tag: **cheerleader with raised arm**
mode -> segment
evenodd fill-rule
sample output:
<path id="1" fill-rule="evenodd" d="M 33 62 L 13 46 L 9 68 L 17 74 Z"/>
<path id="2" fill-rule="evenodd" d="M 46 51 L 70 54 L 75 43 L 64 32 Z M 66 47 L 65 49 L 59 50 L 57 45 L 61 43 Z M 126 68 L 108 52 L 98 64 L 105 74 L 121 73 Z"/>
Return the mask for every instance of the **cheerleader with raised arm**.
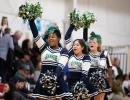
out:
<path id="1" fill-rule="evenodd" d="M 38 32 L 38 30 L 35 24 L 34 20 L 42 15 L 42 9 L 39 2 L 36 4 L 30 4 L 26 3 L 25 5 L 21 5 L 19 8 L 19 12 L 18 15 L 24 19 L 29 21 L 29 23 L 34 39 L 41 53 L 41 60 L 42 66 L 40 75 L 36 84 L 35 88 L 33 92 L 33 97 L 35 97 L 41 100 L 41 99 L 45 99 L 47 100 L 50 98 L 59 99 L 61 100 L 62 98 L 72 96 L 72 95 L 68 90 L 67 85 L 63 78 L 63 69 L 66 64 L 68 61 L 68 53 L 67 49 L 63 48 L 60 45 L 59 47 L 59 42 L 61 38 L 61 33 L 58 27 L 50 27 L 47 32 L 47 44 L 46 42 L 46 38 L 42 39 Z M 65 87 L 67 88 L 64 88 Z"/>
<path id="2" fill-rule="evenodd" d="M 87 53 L 87 45 L 83 39 L 78 39 L 74 40 L 74 42 L 72 43 L 70 38 L 73 30 L 75 27 L 74 25 L 70 25 L 70 26 L 67 31 L 65 37 L 65 41 L 67 50 L 69 50 L 69 54 L 68 69 L 69 70 L 68 75 L 68 84 L 71 91 L 76 99 L 77 100 L 90 100 L 90 98 L 96 95 L 97 95 L 96 89 L 95 88 L 91 82 L 89 81 L 88 76 L 88 72 L 91 65 L 91 60 L 88 54 Z"/>
<path id="3" fill-rule="evenodd" d="M 101 51 L 101 46 L 102 40 L 100 35 L 96 34 L 93 32 L 89 35 L 91 35 L 89 38 L 89 55 L 91 59 L 91 66 L 89 72 L 90 81 L 92 82 L 98 92 L 98 95 L 94 97 L 94 100 L 104 100 L 104 96 L 106 92 L 110 92 L 111 90 L 111 88 L 110 88 L 105 76 L 105 70 L 106 62 L 106 58 L 103 51 Z"/>
<path id="4" fill-rule="evenodd" d="M 60 29 L 59 31 L 58 27 L 50 27 L 48 30 L 48 43 L 47 47 L 45 42 L 38 33 L 38 31 L 34 22 L 34 20 L 30 20 L 32 21 L 29 21 L 30 27 L 33 34 L 33 36 L 35 39 L 35 41 L 41 52 L 41 56 L 42 68 L 40 76 L 36 85 L 35 89 L 32 96 L 44 99 L 48 99 L 48 97 L 57 98 L 62 98 L 69 95 L 69 93 L 66 94 L 65 92 L 66 92 L 64 88 L 63 90 L 64 85 L 66 85 L 66 84 L 63 78 L 63 70 L 62 70 L 66 64 L 68 60 L 68 51 L 65 49 L 58 46 L 61 36 Z M 51 79 L 48 79 L 49 78 Z"/>

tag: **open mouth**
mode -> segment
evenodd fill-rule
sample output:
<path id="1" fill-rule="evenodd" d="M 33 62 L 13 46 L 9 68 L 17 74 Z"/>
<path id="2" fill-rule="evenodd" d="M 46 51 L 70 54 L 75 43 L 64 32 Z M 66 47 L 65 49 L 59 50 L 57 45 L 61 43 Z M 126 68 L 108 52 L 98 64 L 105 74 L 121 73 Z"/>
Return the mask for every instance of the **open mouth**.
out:
<path id="1" fill-rule="evenodd" d="M 75 51 L 78 49 L 73 49 Z"/>

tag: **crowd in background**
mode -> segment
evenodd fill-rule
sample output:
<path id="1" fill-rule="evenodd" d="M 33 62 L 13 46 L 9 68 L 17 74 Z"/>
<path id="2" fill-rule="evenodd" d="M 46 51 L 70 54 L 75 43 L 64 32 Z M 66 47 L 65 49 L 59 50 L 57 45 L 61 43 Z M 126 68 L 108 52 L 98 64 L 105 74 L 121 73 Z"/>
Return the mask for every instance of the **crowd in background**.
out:
<path id="1" fill-rule="evenodd" d="M 0 76 L 3 84 L 4 83 L 5 84 L 4 88 L 5 96 L 4 94 L 5 100 L 9 100 L 9 98 L 15 98 L 12 100 L 23 100 L 25 99 L 34 100 L 36 99 L 32 97 L 32 92 L 34 88 L 40 74 L 41 66 L 41 62 L 40 64 L 41 59 L 39 50 L 34 42 L 33 44 L 30 39 L 27 39 L 23 40 L 21 48 L 18 43 L 24 33 L 21 32 L 23 31 L 16 31 L 12 36 L 11 34 L 11 30 L 8 25 L 8 21 L 7 17 L 3 17 L 1 22 L 0 31 Z M 110 85 L 112 89 L 112 93 L 108 94 L 108 99 L 111 100 L 129 100 L 130 92 L 130 76 L 126 74 L 124 76 L 120 66 L 120 60 L 117 58 L 112 58 L 112 55 L 111 57 L 111 61 L 113 66 L 112 69 L 112 75 L 113 81 L 112 79 L 112 84 Z M 63 78 L 66 79 L 66 76 Z"/>

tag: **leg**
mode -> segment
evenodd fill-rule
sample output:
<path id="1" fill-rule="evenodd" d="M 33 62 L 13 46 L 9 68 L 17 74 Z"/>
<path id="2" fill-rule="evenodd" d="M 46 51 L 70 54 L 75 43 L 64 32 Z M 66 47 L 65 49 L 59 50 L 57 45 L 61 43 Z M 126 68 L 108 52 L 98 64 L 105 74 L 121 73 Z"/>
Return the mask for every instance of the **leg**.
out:
<path id="1" fill-rule="evenodd" d="M 49 100 L 47 99 L 46 99 L 36 98 L 36 100 Z"/>
<path id="2" fill-rule="evenodd" d="M 90 98 L 86 99 L 83 100 L 90 100 Z"/>
<path id="3" fill-rule="evenodd" d="M 61 98 L 57 98 L 54 100 L 63 100 Z"/>
<path id="4" fill-rule="evenodd" d="M 6 83 L 6 73 L 5 66 L 6 68 L 5 63 L 5 62 L 1 57 L 0 60 L 0 75 L 2 78 L 2 83 Z"/>
<path id="5" fill-rule="evenodd" d="M 94 97 L 94 100 L 104 100 L 105 93 L 102 93 Z"/>

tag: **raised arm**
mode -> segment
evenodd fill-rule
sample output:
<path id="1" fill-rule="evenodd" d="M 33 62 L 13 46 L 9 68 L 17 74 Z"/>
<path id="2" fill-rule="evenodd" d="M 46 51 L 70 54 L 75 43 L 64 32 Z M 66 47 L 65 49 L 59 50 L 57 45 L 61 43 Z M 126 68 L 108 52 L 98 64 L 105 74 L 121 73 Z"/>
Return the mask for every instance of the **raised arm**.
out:
<path id="1" fill-rule="evenodd" d="M 88 41 L 88 28 L 83 28 L 83 39 L 86 41 Z"/>
<path id="2" fill-rule="evenodd" d="M 37 27 L 36 26 L 34 20 L 30 20 L 32 21 L 29 21 L 29 23 L 33 36 L 35 40 L 36 44 L 40 50 L 41 51 L 43 51 L 44 48 L 46 43 L 41 37 L 38 33 Z"/>
<path id="3" fill-rule="evenodd" d="M 66 49 L 70 51 L 72 48 L 72 43 L 70 38 L 73 30 L 75 27 L 74 25 L 70 25 L 70 26 L 67 31 L 65 37 L 65 45 Z"/>

